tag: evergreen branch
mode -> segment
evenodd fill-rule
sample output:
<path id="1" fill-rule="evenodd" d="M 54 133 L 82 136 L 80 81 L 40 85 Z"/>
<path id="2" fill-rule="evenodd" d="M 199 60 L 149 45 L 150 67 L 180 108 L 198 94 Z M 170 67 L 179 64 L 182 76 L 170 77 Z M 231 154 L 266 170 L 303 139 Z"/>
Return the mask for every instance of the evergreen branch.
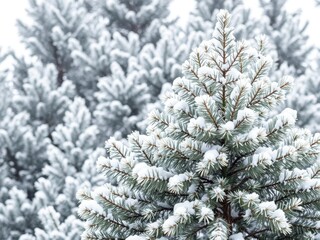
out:
<path id="1" fill-rule="evenodd" d="M 207 227 L 209 226 L 207 225 L 208 224 L 204 225 L 198 228 L 189 234 L 187 235 L 186 239 L 190 239 L 189 238 L 195 235 L 200 231 L 206 228 Z"/>
<path id="2" fill-rule="evenodd" d="M 131 196 L 128 195 L 124 193 L 121 195 L 116 192 L 112 190 L 109 192 L 114 195 L 122 198 L 123 196 L 127 198 L 133 198 L 137 200 L 146 204 L 149 204 L 153 202 L 145 200 L 144 199 L 138 198 Z"/>
<path id="3" fill-rule="evenodd" d="M 316 198 L 316 199 L 306 202 L 304 202 L 300 205 L 302 206 L 311 205 L 309 204 L 319 203 L 320 205 L 320 198 Z"/>
<path id="4" fill-rule="evenodd" d="M 125 153 L 122 153 L 120 149 L 115 145 L 117 144 L 112 144 L 112 147 L 116 149 L 118 153 L 123 157 L 121 158 L 125 158 L 127 157 L 123 154 Z"/>
<path id="5" fill-rule="evenodd" d="M 197 57 L 197 61 L 199 68 L 202 66 L 199 52 L 198 51 L 196 55 Z"/>
<path id="6" fill-rule="evenodd" d="M 245 183 L 249 180 L 253 178 L 249 176 L 248 176 L 244 178 L 243 178 L 239 183 L 232 187 L 230 191 L 232 192 L 233 191 L 237 190 L 239 188 Z"/>
<path id="7" fill-rule="evenodd" d="M 246 239 L 252 237 L 256 237 L 256 239 L 259 235 L 256 234 L 262 233 L 269 230 L 269 228 L 264 228 L 266 229 L 258 230 L 247 234 L 249 235 L 245 236 Z"/>
<path id="8" fill-rule="evenodd" d="M 262 89 L 259 87 L 250 101 L 247 105 L 248 109 L 250 105 L 251 106 L 256 104 L 260 101 L 259 100 L 254 103 L 255 100 L 259 93 Z"/>
<path id="9" fill-rule="evenodd" d="M 143 216 L 139 213 L 133 211 L 121 206 L 122 205 L 119 205 L 106 198 L 105 196 L 101 195 L 99 195 L 104 201 L 119 209 L 132 214 L 135 215 L 132 217 L 141 217 Z"/>
<path id="10" fill-rule="evenodd" d="M 133 230 L 137 232 L 143 232 L 140 230 L 136 229 L 136 228 L 125 225 L 123 223 L 119 222 L 116 221 L 109 218 L 107 218 L 104 216 L 96 212 L 95 213 L 95 217 L 98 217 L 102 222 L 106 221 L 114 225 L 124 229 Z M 88 209 L 83 210 L 89 215 L 92 214 L 92 211 Z M 98 224 L 96 225 L 100 227 Z"/>
<path id="11" fill-rule="evenodd" d="M 292 226 L 298 227 L 306 230 L 310 230 L 313 231 L 318 230 L 317 226 L 309 226 L 296 223 L 291 223 Z"/>
<path id="12" fill-rule="evenodd" d="M 115 172 L 119 174 L 124 176 L 131 177 L 131 175 L 118 169 L 114 168 L 110 167 L 112 166 L 102 165 L 105 169 L 107 169 L 112 172 L 114 171 Z"/>
<path id="13" fill-rule="evenodd" d="M 241 89 L 237 97 L 236 101 L 234 105 L 231 113 L 230 120 L 233 120 L 234 115 L 236 111 L 241 98 L 243 91 L 244 93 L 244 88 L 241 88 Z"/>
<path id="14" fill-rule="evenodd" d="M 195 98 L 197 97 L 197 96 L 183 85 L 181 84 L 177 85 L 184 90 L 189 93 Z"/>
<path id="15" fill-rule="evenodd" d="M 266 60 L 259 68 L 251 82 L 252 85 L 256 80 L 257 80 L 261 73 L 267 65 L 268 62 Z"/>
<path id="16" fill-rule="evenodd" d="M 152 162 L 151 159 L 148 155 L 143 149 L 142 151 L 142 147 L 138 141 L 134 138 L 133 139 L 133 140 L 137 145 L 140 149 L 140 153 L 141 151 L 145 157 L 152 166 Z"/>
<path id="17" fill-rule="evenodd" d="M 211 180 L 204 177 L 200 177 L 202 176 L 198 177 L 202 180 L 206 181 L 204 182 L 207 183 L 214 184 L 214 181 Z"/>
<path id="18" fill-rule="evenodd" d="M 164 145 L 167 149 L 172 151 L 173 152 L 178 154 L 182 159 L 189 160 L 189 159 L 185 154 L 184 156 L 183 152 L 179 151 L 179 150 L 174 148 L 167 144 L 164 144 Z"/>
<path id="19" fill-rule="evenodd" d="M 241 47 L 238 52 L 237 52 L 235 57 L 234 58 L 231 62 L 229 66 L 226 70 L 226 72 L 229 72 L 232 66 L 233 66 L 237 59 L 245 48 L 246 47 Z"/>
<path id="20" fill-rule="evenodd" d="M 283 183 L 279 181 L 277 182 L 265 185 L 259 187 L 259 189 L 271 188 L 272 186 L 272 188 L 280 184 L 281 184 Z M 293 181 L 298 179 L 300 178 L 291 178 L 293 179 L 288 179 L 284 180 L 284 182 L 288 182 Z"/>
<path id="21" fill-rule="evenodd" d="M 206 111 L 209 115 L 217 130 L 218 128 L 219 130 L 219 126 L 217 121 L 210 111 L 210 110 L 206 103 L 204 101 L 203 103 Z"/>
<path id="22" fill-rule="evenodd" d="M 210 56 L 210 60 L 212 60 L 218 68 L 220 71 L 221 72 L 223 72 L 224 71 L 218 63 L 215 58 L 211 57 Z"/>

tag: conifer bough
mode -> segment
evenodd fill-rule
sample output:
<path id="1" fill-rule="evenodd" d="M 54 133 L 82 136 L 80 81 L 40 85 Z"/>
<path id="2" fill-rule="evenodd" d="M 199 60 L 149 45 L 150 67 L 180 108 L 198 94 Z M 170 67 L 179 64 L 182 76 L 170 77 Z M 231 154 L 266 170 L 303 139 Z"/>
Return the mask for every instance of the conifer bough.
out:
<path id="1" fill-rule="evenodd" d="M 157 239 L 281 239 L 285 238 L 306 239 L 317 237 L 320 232 L 320 183 L 319 179 L 320 163 L 317 159 L 320 148 L 320 134 L 311 135 L 309 130 L 295 128 L 296 112 L 290 109 L 285 109 L 278 115 L 270 116 L 269 112 L 283 100 L 292 83 L 292 78 L 284 77 L 277 82 L 272 82 L 267 75 L 273 61 L 265 56 L 266 40 L 263 36 L 256 38 L 256 46 L 252 47 L 245 41 L 235 41 L 230 23 L 230 14 L 222 9 L 217 16 L 217 23 L 212 40 L 204 42 L 191 54 L 189 59 L 183 66 L 184 77 L 176 79 L 173 84 L 173 93 L 167 93 L 164 112 L 154 112 L 150 114 L 147 135 L 141 135 L 136 132 L 129 135 L 127 145 L 110 138 L 108 142 L 110 149 L 110 158 L 100 157 L 97 164 L 99 169 L 111 179 L 117 179 L 118 185 L 107 184 L 97 188 L 93 192 L 79 191 L 77 196 L 81 201 L 78 214 L 88 223 L 82 239 L 125 239 L 134 240 Z"/>

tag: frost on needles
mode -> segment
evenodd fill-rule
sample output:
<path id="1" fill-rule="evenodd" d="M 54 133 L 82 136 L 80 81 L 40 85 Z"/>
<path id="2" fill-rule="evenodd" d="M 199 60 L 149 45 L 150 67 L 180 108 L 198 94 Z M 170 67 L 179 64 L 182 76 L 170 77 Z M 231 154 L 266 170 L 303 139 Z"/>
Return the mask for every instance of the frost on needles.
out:
<path id="1" fill-rule="evenodd" d="M 81 201 L 78 214 L 88 223 L 81 239 L 127 239 L 134 240 L 157 239 L 261 239 L 299 238 L 304 239 L 315 237 L 320 231 L 319 177 L 320 163 L 317 159 L 320 149 L 320 134 L 311 135 L 308 130 L 295 128 L 296 111 L 287 109 L 272 117 L 268 115 L 270 111 L 282 102 L 292 83 L 292 78 L 286 76 L 273 83 L 267 75 L 273 61 L 265 55 L 265 37 L 258 37 L 254 48 L 244 41 L 235 41 L 228 11 L 221 10 L 217 16 L 218 20 L 212 40 L 204 42 L 192 52 L 189 59 L 183 66 L 184 77 L 176 79 L 173 84 L 173 92 L 166 95 L 164 112 L 152 112 L 149 117 L 149 124 L 146 136 L 135 132 L 129 135 L 127 144 L 111 139 L 108 142 L 110 158 L 100 157 L 97 163 L 99 169 L 110 179 L 117 179 L 117 185 L 107 184 L 97 188 L 93 192 L 79 191 L 77 196 Z"/>

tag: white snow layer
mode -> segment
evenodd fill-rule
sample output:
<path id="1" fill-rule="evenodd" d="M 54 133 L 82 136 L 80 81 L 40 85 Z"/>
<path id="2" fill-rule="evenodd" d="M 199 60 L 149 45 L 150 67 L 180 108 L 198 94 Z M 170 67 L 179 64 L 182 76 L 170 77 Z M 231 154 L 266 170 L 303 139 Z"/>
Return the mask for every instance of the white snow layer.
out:
<path id="1" fill-rule="evenodd" d="M 243 234 L 241 233 L 237 233 L 232 235 L 229 237 L 229 240 L 244 240 Z"/>

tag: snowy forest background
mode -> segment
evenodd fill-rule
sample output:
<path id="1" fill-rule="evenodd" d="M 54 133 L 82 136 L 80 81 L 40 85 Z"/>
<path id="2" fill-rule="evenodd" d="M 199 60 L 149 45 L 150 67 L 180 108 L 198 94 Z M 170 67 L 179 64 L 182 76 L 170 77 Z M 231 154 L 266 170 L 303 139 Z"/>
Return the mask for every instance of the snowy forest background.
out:
<path id="1" fill-rule="evenodd" d="M 271 80 L 284 75 L 294 76 L 294 88 L 278 111 L 288 106 L 298 111 L 297 125 L 315 132 L 320 131 L 320 59 L 319 50 L 309 38 L 308 22 L 303 20 L 299 12 L 288 11 L 285 0 L 257 0 L 259 15 L 243 0 L 197 0 L 184 25 L 170 15 L 169 0 L 110 0 L 106 1 L 92 0 L 30 0 L 27 12 L 29 20 L 16 22 L 23 50 L 0 48 L 0 236 L 0 240 L 46 240 L 50 239 L 72 240 L 79 239 L 84 230 L 84 223 L 78 216 L 78 206 L 77 193 L 80 189 L 88 191 L 98 186 L 115 181 L 99 173 L 95 164 L 99 156 L 106 156 L 105 141 L 112 137 L 123 142 L 132 131 L 145 132 L 148 113 L 155 109 L 164 109 L 161 99 L 165 98 L 173 80 L 181 76 L 181 66 L 195 47 L 211 37 L 219 9 L 228 9 L 233 16 L 232 21 L 237 39 L 252 39 L 262 33 L 269 39 L 269 48 L 272 58 L 276 59 L 270 73 Z M 314 6 L 320 7 L 320 1 L 314 1 Z"/>

